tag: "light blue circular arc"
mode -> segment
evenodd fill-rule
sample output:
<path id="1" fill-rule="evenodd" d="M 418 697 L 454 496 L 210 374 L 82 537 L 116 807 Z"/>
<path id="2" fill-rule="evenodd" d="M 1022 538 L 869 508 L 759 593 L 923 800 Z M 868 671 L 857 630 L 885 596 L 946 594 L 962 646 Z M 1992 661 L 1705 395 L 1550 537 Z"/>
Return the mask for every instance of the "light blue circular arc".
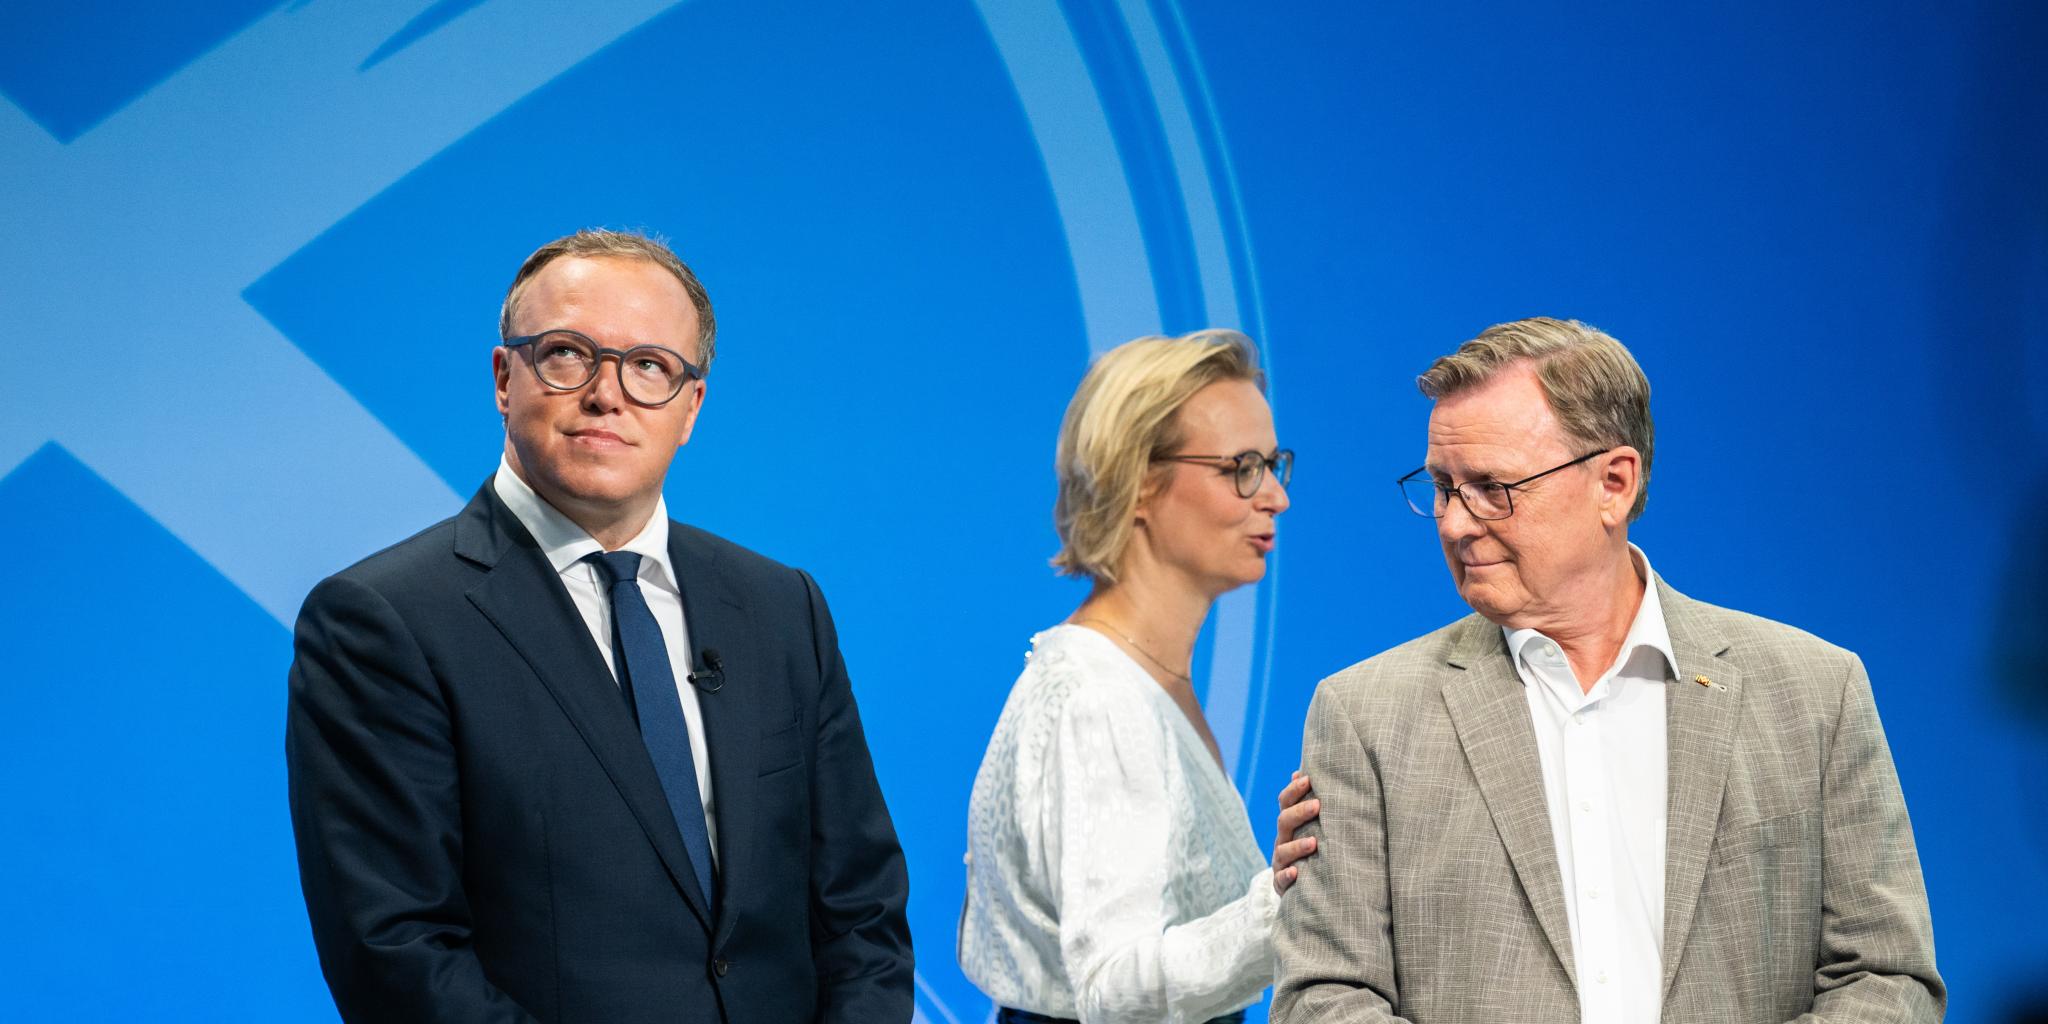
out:
<path id="1" fill-rule="evenodd" d="M 1091 357 L 1131 337 L 1159 332 L 1162 317 L 1136 205 L 1111 123 L 1070 24 L 1055 0 L 977 0 L 981 14 L 1004 60 L 1038 144 L 1071 254 Z M 1157 112 L 1182 197 L 1201 288 L 1203 321 L 1213 326 L 1247 327 L 1246 304 L 1256 321 L 1257 295 L 1241 305 L 1232 271 L 1231 250 L 1217 202 L 1217 184 L 1235 192 L 1221 144 L 1214 147 L 1220 165 L 1214 175 L 1203 153 L 1198 122 L 1168 48 L 1168 38 L 1145 0 L 1116 0 Z M 1249 739 L 1253 756 L 1244 758 L 1255 675 L 1263 698 L 1265 674 L 1256 667 L 1262 595 L 1270 595 L 1274 570 L 1264 585 L 1228 593 L 1217 603 L 1204 707 L 1229 772 L 1246 787 L 1259 748 L 1255 729 Z M 1178 21 L 1170 27 L 1182 42 L 1183 66 L 1207 117 L 1206 89 Z"/>
<path id="2" fill-rule="evenodd" d="M 1132 337 L 1160 332 L 1162 319 L 1149 256 L 1114 130 L 1069 21 L 1055 0 L 977 0 L 977 5 L 1008 71 L 1038 145 L 1069 249 L 1091 358 Z M 1221 178 L 1233 215 L 1242 212 L 1224 147 L 1217 140 L 1215 176 L 1204 157 L 1197 123 L 1167 47 L 1168 42 L 1145 0 L 1117 0 L 1118 10 L 1138 58 L 1161 123 L 1182 199 L 1201 288 L 1202 318 L 1208 325 L 1256 330 L 1263 318 L 1252 270 L 1234 277 L 1229 242 L 1217 204 L 1215 180 Z M 1248 788 L 1257 763 L 1271 655 L 1257 666 L 1262 609 L 1270 653 L 1271 597 L 1279 568 L 1276 555 L 1261 586 L 1227 593 L 1216 606 L 1204 705 L 1208 722 L 1240 791 Z M 1210 117 L 1206 87 L 1176 10 L 1173 29 L 1204 116 Z M 962 1022 L 921 980 L 917 1024 Z M 1247 735 L 1256 676 L 1258 720 Z M 1248 282 L 1248 301 L 1241 303 L 1234 281 Z M 1240 219 L 1235 225 L 1240 239 L 1248 239 Z"/>
<path id="3" fill-rule="evenodd" d="M 977 0 L 981 14 L 1006 66 L 1040 150 L 1074 267 L 1090 357 L 1133 337 L 1158 332 L 1161 317 L 1136 207 L 1129 192 L 1113 132 L 1077 42 L 1058 4 L 1050 0 Z"/>

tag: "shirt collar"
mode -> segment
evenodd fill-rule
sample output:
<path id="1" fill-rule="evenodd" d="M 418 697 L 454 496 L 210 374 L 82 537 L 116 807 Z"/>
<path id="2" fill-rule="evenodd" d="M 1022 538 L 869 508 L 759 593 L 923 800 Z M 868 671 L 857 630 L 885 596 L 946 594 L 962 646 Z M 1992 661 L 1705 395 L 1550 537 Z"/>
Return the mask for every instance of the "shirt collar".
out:
<path id="1" fill-rule="evenodd" d="M 1626 664 L 1639 648 L 1648 647 L 1663 658 L 1669 678 L 1677 678 L 1677 665 L 1659 595 L 1656 576 L 1644 552 L 1631 542 L 1629 551 L 1644 585 L 1643 597 L 1614 663 L 1605 674 L 1611 674 Z M 1512 629 L 1502 627 L 1511 657 L 1519 664 L 1528 645 L 1549 638 L 1532 628 Z"/>
<path id="2" fill-rule="evenodd" d="M 589 555 L 604 550 L 601 544 L 568 517 L 548 503 L 511 469 L 503 455 L 492 484 L 498 496 L 531 534 L 558 575 L 567 571 Z M 654 512 L 641 531 L 618 550 L 635 552 L 643 556 L 641 575 L 673 591 L 680 592 L 668 551 L 669 522 L 664 498 L 659 498 Z"/>

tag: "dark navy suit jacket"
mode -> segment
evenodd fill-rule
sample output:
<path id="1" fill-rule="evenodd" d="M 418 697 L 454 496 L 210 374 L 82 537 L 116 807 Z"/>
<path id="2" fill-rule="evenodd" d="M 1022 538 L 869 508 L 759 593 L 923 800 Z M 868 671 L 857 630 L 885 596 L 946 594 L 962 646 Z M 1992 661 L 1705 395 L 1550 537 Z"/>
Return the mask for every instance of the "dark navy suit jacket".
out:
<path id="1" fill-rule="evenodd" d="M 717 812 L 719 912 L 713 919 L 687 884 L 690 861 L 631 713 L 571 599 L 535 542 L 487 483 L 461 513 L 322 582 L 308 597 L 297 623 L 286 732 L 290 801 L 304 894 L 325 977 L 344 1018 L 375 1021 L 818 1022 L 889 1024 L 911 1020 L 913 986 L 905 864 L 874 772 L 827 606 L 812 578 L 696 529 L 672 523 L 669 542 L 694 649 L 721 652 L 724 688 L 700 695 Z"/>

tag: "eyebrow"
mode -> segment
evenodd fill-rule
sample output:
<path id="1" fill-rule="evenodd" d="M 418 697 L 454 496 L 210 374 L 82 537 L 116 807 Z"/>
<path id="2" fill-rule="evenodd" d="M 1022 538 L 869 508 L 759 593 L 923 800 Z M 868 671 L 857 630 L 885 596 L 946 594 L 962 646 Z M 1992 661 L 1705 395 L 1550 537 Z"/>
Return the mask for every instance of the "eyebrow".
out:
<path id="1" fill-rule="evenodd" d="M 1482 470 L 1468 478 L 1468 482 L 1498 482 L 1501 474 L 1493 469 Z M 1441 476 L 1448 477 L 1452 475 L 1440 466 L 1426 461 L 1423 466 L 1424 470 L 1433 477 Z"/>

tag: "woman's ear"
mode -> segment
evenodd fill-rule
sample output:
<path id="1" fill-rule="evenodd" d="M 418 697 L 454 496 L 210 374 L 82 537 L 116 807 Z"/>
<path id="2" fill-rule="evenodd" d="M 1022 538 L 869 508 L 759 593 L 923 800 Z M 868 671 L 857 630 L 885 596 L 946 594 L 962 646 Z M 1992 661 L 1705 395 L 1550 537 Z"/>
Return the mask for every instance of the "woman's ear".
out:
<path id="1" fill-rule="evenodd" d="M 1176 467 L 1174 463 L 1160 462 L 1150 466 L 1141 481 L 1138 499 L 1133 511 L 1133 521 L 1141 525 L 1147 522 L 1149 511 L 1149 507 L 1166 488 Z"/>

